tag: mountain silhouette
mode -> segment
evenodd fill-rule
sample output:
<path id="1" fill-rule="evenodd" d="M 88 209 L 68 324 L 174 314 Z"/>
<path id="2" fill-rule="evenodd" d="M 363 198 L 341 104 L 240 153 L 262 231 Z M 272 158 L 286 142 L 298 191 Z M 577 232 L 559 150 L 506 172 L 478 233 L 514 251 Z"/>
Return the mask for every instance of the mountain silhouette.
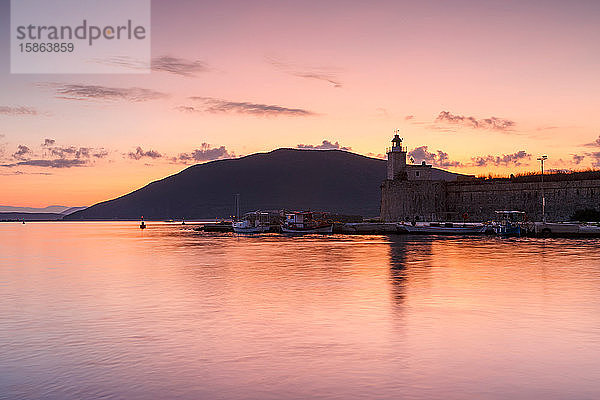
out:
<path id="1" fill-rule="evenodd" d="M 316 210 L 348 215 L 379 216 L 380 198 L 380 186 L 386 174 L 386 161 L 339 150 L 315 150 L 279 149 L 266 153 L 259 153 L 235 159 L 219 160 L 192 166 L 178 173 L 151 183 L 133 192 L 112 200 L 99 203 L 88 208 L 65 216 L 64 220 L 115 219 L 137 219 L 143 216 L 147 219 L 204 219 L 228 217 L 234 214 L 234 194 L 240 194 L 242 213 L 255 210 L 279 209 L 300 210 Z"/>

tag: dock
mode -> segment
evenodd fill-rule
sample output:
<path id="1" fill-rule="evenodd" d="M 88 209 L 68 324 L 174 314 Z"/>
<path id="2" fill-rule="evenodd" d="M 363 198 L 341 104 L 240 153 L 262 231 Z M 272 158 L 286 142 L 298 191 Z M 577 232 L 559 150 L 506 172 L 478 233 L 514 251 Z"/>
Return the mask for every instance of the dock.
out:
<path id="1" fill-rule="evenodd" d="M 592 224 L 569 222 L 527 222 L 522 224 L 522 237 L 543 237 L 600 238 L 600 223 Z M 377 235 L 398 234 L 405 235 L 414 234 L 406 228 L 410 225 L 405 222 L 359 222 L 355 223 L 334 223 L 333 234 L 358 235 Z M 483 227 L 482 231 L 466 233 L 448 233 L 455 236 L 468 235 L 495 235 L 492 225 L 485 223 L 439 222 L 418 222 L 414 225 L 418 227 L 435 226 L 446 226 L 451 225 L 455 227 Z M 215 224 L 209 224 L 198 226 L 194 230 L 209 233 L 226 233 L 233 232 L 233 228 L 230 222 L 222 222 Z M 419 233 L 419 235 L 438 235 L 441 233 Z M 278 233 L 279 229 L 274 228 L 270 233 Z"/>
<path id="2" fill-rule="evenodd" d="M 524 226 L 527 236 L 540 237 L 600 237 L 600 224 L 586 224 L 570 222 L 533 222 L 531 223 L 525 223 Z"/>

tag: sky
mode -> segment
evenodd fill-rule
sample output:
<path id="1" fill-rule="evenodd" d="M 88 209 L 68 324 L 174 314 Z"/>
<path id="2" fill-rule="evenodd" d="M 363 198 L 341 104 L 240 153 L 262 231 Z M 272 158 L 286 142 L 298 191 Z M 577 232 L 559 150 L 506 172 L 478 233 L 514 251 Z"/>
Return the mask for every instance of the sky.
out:
<path id="1" fill-rule="evenodd" d="M 538 156 L 548 154 L 545 168 L 577 170 L 600 167 L 600 40 L 600 2 L 594 1 L 304 1 L 152 1 L 151 41 L 152 71 L 148 74 L 10 74 L 10 1 L 0 0 L 0 204 L 35 207 L 51 205 L 85 206 L 119 196 L 197 163 L 269 151 L 282 147 L 340 149 L 383 159 L 395 129 L 399 129 L 412 159 L 462 173 L 503 175 L 539 170 Z"/>

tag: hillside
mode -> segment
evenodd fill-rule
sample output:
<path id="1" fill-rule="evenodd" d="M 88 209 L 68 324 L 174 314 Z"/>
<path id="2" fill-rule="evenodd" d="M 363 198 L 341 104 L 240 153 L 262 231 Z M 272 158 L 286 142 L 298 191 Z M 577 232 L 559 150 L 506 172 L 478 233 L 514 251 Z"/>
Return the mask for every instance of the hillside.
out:
<path id="1" fill-rule="evenodd" d="M 241 197 L 241 212 L 262 209 L 309 209 L 367 216 L 379 215 L 380 199 L 380 185 L 385 177 L 386 161 L 337 150 L 311 150 L 279 149 L 268 153 L 259 153 L 236 159 L 219 160 L 192 166 L 176 174 L 151 183 L 144 187 L 121 197 L 100 203 L 65 217 L 66 220 L 94 219 L 136 219 L 142 215 L 147 219 L 185 218 L 190 219 L 225 217 L 232 215 L 234 206 L 234 194 L 239 193 Z"/>

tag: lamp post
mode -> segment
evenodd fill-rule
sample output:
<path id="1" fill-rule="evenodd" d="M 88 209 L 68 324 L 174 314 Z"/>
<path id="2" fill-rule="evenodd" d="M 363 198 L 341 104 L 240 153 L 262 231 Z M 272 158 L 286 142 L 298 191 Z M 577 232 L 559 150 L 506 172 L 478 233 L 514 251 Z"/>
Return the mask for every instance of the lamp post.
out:
<path id="1" fill-rule="evenodd" d="M 544 161 L 548 159 L 548 155 L 543 155 L 540 157 L 536 159 L 541 162 L 541 183 L 542 203 L 542 217 L 544 225 L 546 223 L 545 204 L 544 183 Z"/>

